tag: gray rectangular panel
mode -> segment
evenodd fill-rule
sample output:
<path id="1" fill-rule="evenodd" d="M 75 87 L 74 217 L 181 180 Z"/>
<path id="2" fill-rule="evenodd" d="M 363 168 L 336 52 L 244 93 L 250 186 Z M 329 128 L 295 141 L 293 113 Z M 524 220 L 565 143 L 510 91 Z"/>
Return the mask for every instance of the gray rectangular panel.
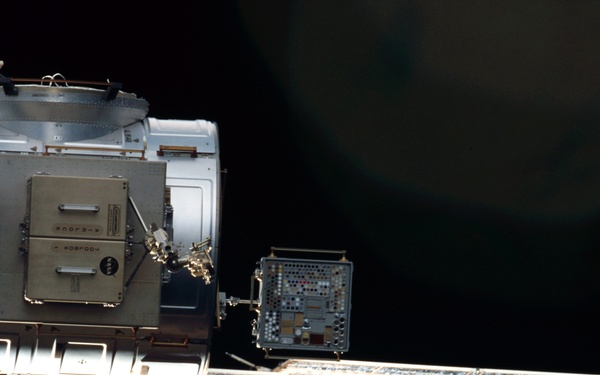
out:
<path id="1" fill-rule="evenodd" d="M 26 298 L 40 302 L 57 301 L 81 303 L 121 304 L 123 297 L 123 291 L 124 283 L 123 274 L 125 246 L 124 242 L 114 241 L 83 240 L 47 238 L 32 238 L 30 242 L 27 269 Z"/>
<path id="2" fill-rule="evenodd" d="M 120 178 L 99 178 L 45 175 L 35 175 L 30 178 L 29 195 L 30 217 L 29 232 L 30 236 L 81 238 L 91 238 L 111 240 L 125 240 L 127 198 L 128 200 L 128 180 Z"/>
<path id="3" fill-rule="evenodd" d="M 0 299 L 4 302 L 0 314 L 0 321 L 115 326 L 157 327 L 160 321 L 161 265 L 152 261 L 143 244 L 145 231 L 130 204 L 124 201 L 128 195 L 133 199 L 145 223 L 162 225 L 164 218 L 166 163 L 146 160 L 7 154 L 0 154 L 0 231 L 2 235 L 2 252 L 3 260 L 0 264 Z M 115 307 L 105 307 L 101 304 L 50 302 L 31 304 L 24 298 L 27 281 L 40 283 L 45 280 L 64 281 L 56 278 L 66 275 L 79 275 L 79 293 L 88 293 L 87 286 L 97 288 L 101 298 L 93 299 L 90 295 L 80 298 L 104 302 L 114 301 L 114 293 L 122 289 L 122 302 Z M 83 256 L 71 264 L 68 260 L 72 258 L 48 251 L 47 245 L 52 243 L 64 246 L 66 241 L 116 242 L 105 248 L 108 255 L 119 263 L 117 272 L 111 282 L 100 278 L 102 259 L 91 256 L 88 263 Z M 27 219 L 30 208 L 32 216 L 54 223 L 62 222 L 76 224 L 81 222 L 102 226 L 102 238 L 54 234 L 56 228 L 44 229 L 39 222 L 32 226 L 30 250 L 23 243 L 24 232 L 22 226 Z M 33 201 L 29 201 L 28 185 L 31 180 L 43 179 L 47 175 L 61 182 L 54 189 L 48 188 L 33 189 Z M 40 286 L 26 291 L 44 300 L 62 299 L 58 291 Z M 96 271 L 92 284 L 84 283 L 87 272 Z M 98 216 L 97 222 L 85 222 L 82 215 Z M 81 186 L 91 182 L 101 184 L 94 194 L 92 187 Z M 73 283 L 73 289 L 77 289 L 77 277 L 67 276 Z M 131 253 L 125 253 L 125 242 L 131 242 Z M 122 181 L 127 180 L 127 193 L 122 193 Z M 56 262 L 49 269 L 43 265 L 46 261 Z M 90 200 L 90 196 L 105 197 L 98 201 Z M 117 204 L 127 213 L 116 212 Z M 68 215 L 73 215 L 73 220 L 61 220 Z M 77 182 L 70 189 L 65 182 Z M 100 207 L 98 213 L 92 213 L 95 205 Z M 77 242 L 76 247 L 85 246 L 82 242 Z M 58 208 L 60 204 L 65 204 L 62 211 Z M 60 265 L 62 273 L 55 271 Z M 36 272 L 27 267 L 28 262 Z M 71 302 L 78 300 L 71 295 Z M 53 211 L 48 217 L 45 211 Z"/>

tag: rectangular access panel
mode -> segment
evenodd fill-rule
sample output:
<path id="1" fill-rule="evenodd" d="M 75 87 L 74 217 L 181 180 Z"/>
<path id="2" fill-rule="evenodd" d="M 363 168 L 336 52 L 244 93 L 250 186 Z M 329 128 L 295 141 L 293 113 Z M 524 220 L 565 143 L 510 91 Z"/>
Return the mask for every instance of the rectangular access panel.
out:
<path id="1" fill-rule="evenodd" d="M 25 298 L 30 301 L 39 303 L 44 302 L 98 303 L 105 305 L 116 305 L 122 303 L 124 286 L 124 271 L 126 244 L 126 219 L 128 192 L 128 180 L 121 178 L 110 178 L 44 175 L 32 175 L 29 181 L 28 190 L 29 241 L 26 277 Z"/>
<path id="2" fill-rule="evenodd" d="M 261 258 L 262 280 L 260 294 L 260 313 L 257 346 L 266 349 L 291 349 L 345 352 L 349 347 L 349 333 L 351 302 L 351 284 L 353 265 L 348 261 L 311 260 L 270 257 Z"/>
<path id="3" fill-rule="evenodd" d="M 125 247 L 123 243 L 114 241 L 93 241 L 85 240 L 46 238 L 31 238 L 29 248 L 26 291 L 25 295 L 27 299 L 42 302 L 68 302 L 114 304 L 122 303 L 124 282 L 123 275 Z"/>
<path id="4" fill-rule="evenodd" d="M 121 178 L 109 178 L 47 175 L 33 175 L 29 182 L 29 210 L 30 222 L 29 235 L 35 237 L 57 237 L 99 239 L 125 241 L 126 220 L 125 216 L 128 196 L 128 180 Z"/>

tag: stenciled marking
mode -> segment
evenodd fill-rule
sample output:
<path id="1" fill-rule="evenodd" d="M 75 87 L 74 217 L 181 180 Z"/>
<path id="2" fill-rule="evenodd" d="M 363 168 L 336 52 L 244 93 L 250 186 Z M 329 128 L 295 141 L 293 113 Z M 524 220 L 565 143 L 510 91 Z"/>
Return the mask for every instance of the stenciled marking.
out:
<path id="1" fill-rule="evenodd" d="M 103 227 L 99 225 L 85 224 L 59 223 L 53 225 L 53 231 L 55 234 L 66 235 L 78 235 L 82 236 L 91 235 L 97 235 L 102 233 Z"/>
<path id="2" fill-rule="evenodd" d="M 57 252 L 72 253 L 70 252 L 98 253 L 101 251 L 101 247 L 94 245 L 68 242 L 56 242 L 58 243 L 53 243 L 51 247 L 53 252 Z"/>

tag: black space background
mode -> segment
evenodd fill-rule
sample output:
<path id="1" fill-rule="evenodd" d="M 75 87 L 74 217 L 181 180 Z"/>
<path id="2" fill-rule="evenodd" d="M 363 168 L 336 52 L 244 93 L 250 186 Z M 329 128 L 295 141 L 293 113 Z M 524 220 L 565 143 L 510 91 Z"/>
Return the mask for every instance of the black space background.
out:
<path id="1" fill-rule="evenodd" d="M 600 113 L 598 109 L 600 86 L 600 3 L 594 1 L 422 2 L 274 2 L 270 3 L 177 1 L 133 4 L 105 2 L 70 5 L 65 2 L 3 5 L 0 51 L 4 76 L 30 78 L 59 72 L 69 79 L 122 82 L 125 89 L 149 100 L 151 117 L 212 120 L 219 124 L 222 169 L 227 169 L 222 215 L 220 287 L 229 296 L 249 298 L 250 278 L 256 263 L 272 246 L 345 250 L 354 267 L 349 353 L 342 358 L 420 364 L 587 373 L 600 373 L 599 268 Z M 275 367 L 252 342 L 250 322 L 255 317 L 245 305 L 230 307 L 222 328 L 214 333 L 212 367 L 246 368 L 223 354 L 228 351 L 262 366 Z"/>

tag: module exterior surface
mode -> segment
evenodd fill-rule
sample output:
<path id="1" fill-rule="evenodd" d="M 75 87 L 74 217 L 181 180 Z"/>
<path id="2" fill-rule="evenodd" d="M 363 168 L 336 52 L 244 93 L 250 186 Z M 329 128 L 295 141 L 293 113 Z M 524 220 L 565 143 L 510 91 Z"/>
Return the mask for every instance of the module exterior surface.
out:
<path id="1" fill-rule="evenodd" d="M 204 374 L 208 367 L 208 355 L 216 314 L 217 283 L 191 275 L 186 269 L 171 273 L 152 256 L 145 245 L 151 228 L 164 228 L 171 244 L 183 253 L 194 243 L 203 241 L 210 245 L 210 256 L 215 267 L 211 276 L 216 280 L 219 249 L 220 164 L 216 124 L 205 120 L 161 120 L 147 116 L 148 104 L 145 100 L 111 87 L 104 89 L 34 85 L 8 86 L 4 78 L 0 98 L 0 241 L 3 259 L 0 263 L 0 363 L 0 373 L 72 374 L 96 374 L 151 373 L 166 367 L 188 374 Z"/>

